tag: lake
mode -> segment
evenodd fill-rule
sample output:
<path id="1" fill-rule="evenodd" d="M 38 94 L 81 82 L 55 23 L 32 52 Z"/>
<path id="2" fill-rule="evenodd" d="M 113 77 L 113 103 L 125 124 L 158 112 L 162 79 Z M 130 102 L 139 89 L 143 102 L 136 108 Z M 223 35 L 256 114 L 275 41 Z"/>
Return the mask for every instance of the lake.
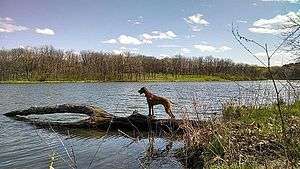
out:
<path id="1" fill-rule="evenodd" d="M 199 117 L 203 120 L 221 116 L 222 106 L 229 102 L 238 104 L 259 105 L 271 103 L 275 99 L 274 90 L 271 81 L 262 81 L 246 82 L 188 82 L 142 83 L 88 83 L 26 84 L 0 84 L 0 168 L 47 168 L 51 156 L 55 157 L 53 166 L 56 168 L 69 168 L 68 154 L 65 149 L 73 149 L 76 159 L 76 166 L 79 168 L 111 168 L 144 168 L 141 166 L 147 166 L 151 168 L 183 168 L 182 164 L 172 155 L 172 150 L 183 146 L 183 143 L 175 139 L 169 139 L 159 136 L 149 137 L 147 133 L 138 141 L 132 139 L 121 133 L 109 133 L 98 131 L 77 129 L 63 130 L 42 128 L 38 128 L 25 122 L 17 121 L 1 115 L 7 112 L 19 109 L 26 109 L 32 106 L 45 106 L 69 103 L 85 104 L 98 106 L 111 113 L 121 116 L 125 116 L 129 115 L 136 110 L 140 113 L 147 114 L 148 110 L 145 97 L 137 92 L 141 87 L 145 86 L 154 93 L 169 98 L 175 103 L 173 106 L 173 112 L 176 118 L 181 118 L 182 113 L 190 113 L 191 118 Z M 293 87 L 289 86 L 287 82 L 279 80 L 278 85 L 282 98 L 287 101 L 293 101 L 298 95 L 300 90 L 299 81 L 293 81 Z M 153 146 L 157 153 L 162 152 L 165 155 L 157 155 L 149 160 L 147 152 L 147 148 L 152 144 L 152 137 L 154 142 Z M 166 118 L 163 107 L 158 105 L 154 110 L 157 118 Z M 166 153 L 164 151 L 168 145 L 172 145 L 172 149 Z"/>

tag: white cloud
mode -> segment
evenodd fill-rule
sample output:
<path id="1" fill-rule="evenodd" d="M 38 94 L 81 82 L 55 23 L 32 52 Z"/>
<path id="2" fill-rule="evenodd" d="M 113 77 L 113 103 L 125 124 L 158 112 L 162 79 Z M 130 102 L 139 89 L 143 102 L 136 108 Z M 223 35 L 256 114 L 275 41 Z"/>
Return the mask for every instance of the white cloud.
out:
<path id="1" fill-rule="evenodd" d="M 48 28 L 40 29 L 41 28 L 37 28 L 36 27 L 35 32 L 39 34 L 50 35 L 54 35 L 55 34 L 54 30 Z"/>
<path id="2" fill-rule="evenodd" d="M 133 25 L 140 25 L 144 23 L 144 22 L 143 18 L 144 20 L 143 16 L 140 16 L 134 19 L 130 19 L 126 20 L 129 21 L 127 22 Z"/>
<path id="3" fill-rule="evenodd" d="M 4 18 L 0 17 L 0 32 L 4 32 L 9 33 L 20 31 L 24 31 L 28 30 L 28 28 L 24 26 L 16 25 L 16 24 L 12 18 L 6 17 Z"/>
<path id="4" fill-rule="evenodd" d="M 143 39 L 147 40 L 158 39 L 172 39 L 178 36 L 172 31 L 163 32 L 157 31 L 152 31 L 151 34 L 145 33 L 144 33 L 141 35 Z"/>
<path id="5" fill-rule="evenodd" d="M 9 17 L 3 17 L 5 18 L 0 17 L 0 33 L 3 32 L 10 33 L 20 31 L 26 31 L 30 29 L 25 26 L 17 25 L 13 19 Z M 48 35 L 53 35 L 56 33 L 51 29 L 47 28 L 43 29 L 37 28 L 34 30 L 36 33 Z"/>
<path id="6" fill-rule="evenodd" d="M 201 41 L 202 44 L 204 44 L 208 45 L 209 43 L 206 41 Z"/>
<path id="7" fill-rule="evenodd" d="M 280 26 L 280 25 L 288 23 L 290 19 L 289 17 L 294 18 L 296 15 L 296 13 L 292 12 L 290 12 L 286 15 L 278 15 L 273 18 L 269 19 L 260 19 L 254 22 L 253 25 L 254 26 L 256 27 L 271 28 L 275 26 Z"/>
<path id="8" fill-rule="evenodd" d="M 125 35 L 121 35 L 117 38 L 115 39 L 111 39 L 103 41 L 102 42 L 102 43 L 115 44 L 117 43 L 125 45 L 135 45 L 148 44 L 152 44 L 153 42 L 153 40 L 162 39 L 172 39 L 178 36 L 172 31 L 163 32 L 157 31 L 153 31 L 149 34 L 150 33 L 144 33 L 137 38 L 132 36 Z"/>
<path id="9" fill-rule="evenodd" d="M 122 53 L 122 52 L 123 51 L 119 50 L 116 49 L 112 51 L 113 53 L 118 55 Z"/>
<path id="10" fill-rule="evenodd" d="M 181 48 L 181 53 L 190 53 L 192 51 L 190 49 L 186 48 Z"/>
<path id="11" fill-rule="evenodd" d="M 117 40 L 115 39 L 111 39 L 107 40 L 101 42 L 103 43 L 108 44 L 113 44 L 117 43 Z"/>
<path id="12" fill-rule="evenodd" d="M 249 31 L 254 33 L 267 34 L 279 34 L 283 31 L 276 29 L 264 28 L 260 28 L 252 27 L 247 29 L 249 30 Z"/>
<path id="13" fill-rule="evenodd" d="M 263 0 L 261 1 L 270 2 L 283 2 L 296 3 L 300 3 L 300 0 Z"/>
<path id="14" fill-rule="evenodd" d="M 193 44 L 194 48 L 198 49 L 202 52 L 216 52 L 217 50 L 217 48 L 213 46 L 208 45 L 204 45 L 198 44 L 200 45 L 194 45 Z"/>
<path id="15" fill-rule="evenodd" d="M 19 48 L 28 50 L 32 50 L 32 47 L 29 46 L 19 45 Z"/>
<path id="16" fill-rule="evenodd" d="M 160 54 L 158 58 L 160 59 L 165 58 L 167 58 L 171 56 L 167 54 Z"/>
<path id="17" fill-rule="evenodd" d="M 247 21 L 245 20 L 238 20 L 235 22 L 242 23 L 247 23 Z"/>
<path id="18" fill-rule="evenodd" d="M 14 20 L 12 18 L 8 17 L 2 18 L 0 16 L 0 20 L 6 21 L 9 22 L 13 22 Z"/>
<path id="19" fill-rule="evenodd" d="M 138 53 L 139 51 L 139 49 L 137 48 L 129 48 L 122 46 L 124 47 L 121 47 L 118 49 L 113 50 L 112 52 L 115 54 L 123 54 L 127 52 L 134 53 Z"/>
<path id="20" fill-rule="evenodd" d="M 286 28 L 284 27 L 288 27 L 292 24 L 291 19 L 295 19 L 300 15 L 300 11 L 296 12 L 290 12 L 284 15 L 278 15 L 270 19 L 260 19 L 256 21 L 253 23 L 253 27 L 248 28 L 248 30 L 255 33 L 272 34 L 279 34 L 289 30 Z"/>
<path id="21" fill-rule="evenodd" d="M 193 31 L 199 31 L 203 29 L 203 27 L 208 26 L 209 24 L 209 22 L 208 22 L 204 19 L 202 14 L 196 13 L 198 14 L 195 14 L 191 16 L 187 17 L 189 18 L 184 18 L 184 19 L 189 25 Z"/>
<path id="22" fill-rule="evenodd" d="M 134 37 L 126 35 L 121 35 L 116 39 L 111 39 L 103 41 L 102 42 L 102 43 L 109 44 L 117 44 L 117 43 L 125 45 L 140 45 L 144 43 L 151 43 L 147 41 L 142 41 Z"/>
<path id="23" fill-rule="evenodd" d="M 198 45 L 193 45 L 194 48 L 198 49 L 202 52 L 224 52 L 232 49 L 232 48 L 225 46 L 217 47 L 205 44 L 196 44 Z"/>
<path id="24" fill-rule="evenodd" d="M 222 46 L 218 49 L 221 51 L 227 51 L 233 49 L 231 48 L 226 46 Z"/>
<path id="25" fill-rule="evenodd" d="M 145 44 L 152 44 L 152 40 L 144 39 L 141 41 Z"/>
<path id="26" fill-rule="evenodd" d="M 192 38 L 196 37 L 196 35 L 185 35 L 185 38 L 189 39 Z"/>
<path id="27" fill-rule="evenodd" d="M 128 19 L 129 20 L 127 21 L 133 25 L 139 25 L 143 23 L 142 21 L 132 20 Z"/>
<path id="28" fill-rule="evenodd" d="M 131 45 L 141 45 L 143 42 L 136 38 L 130 36 L 124 35 L 120 35 L 118 39 L 118 40 L 120 44 Z"/>
<path id="29" fill-rule="evenodd" d="M 151 35 L 147 33 L 143 33 L 142 36 L 144 39 L 152 39 L 152 36 Z"/>
<path id="30" fill-rule="evenodd" d="M 165 45 L 159 45 L 156 47 L 167 48 L 180 48 L 183 46 L 177 45 L 167 44 Z"/>
<path id="31" fill-rule="evenodd" d="M 282 65 L 290 63 L 294 61 L 294 60 L 298 57 L 289 52 L 283 51 L 278 51 L 278 52 L 274 54 L 270 60 L 271 66 L 282 66 Z M 267 65 L 267 57 L 265 53 L 263 52 L 259 52 L 255 54 L 261 61 L 263 61 L 264 64 Z M 257 62 L 257 63 L 261 64 L 258 62 Z"/>
<path id="32" fill-rule="evenodd" d="M 167 31 L 165 34 L 171 39 L 177 37 L 177 36 L 174 32 L 170 31 Z"/>

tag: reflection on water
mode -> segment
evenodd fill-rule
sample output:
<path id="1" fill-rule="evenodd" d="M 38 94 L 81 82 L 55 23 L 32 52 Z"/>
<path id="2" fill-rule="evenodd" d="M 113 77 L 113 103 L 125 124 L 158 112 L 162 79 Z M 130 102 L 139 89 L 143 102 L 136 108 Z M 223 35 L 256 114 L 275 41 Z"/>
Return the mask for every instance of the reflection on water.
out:
<path id="1" fill-rule="evenodd" d="M 124 134 L 111 132 L 108 133 L 95 130 L 83 129 L 65 129 L 61 130 L 57 128 L 36 128 L 27 124 L 29 129 L 34 132 L 28 134 L 20 133 L 20 136 L 12 142 L 11 141 L 1 142 L 1 149 L 2 153 L 0 155 L 1 162 L 0 168 L 25 168 L 46 168 L 48 164 L 51 155 L 55 152 L 53 168 L 69 168 L 72 164 L 72 151 L 74 154 L 77 168 L 87 168 L 90 164 L 90 168 L 139 168 L 142 166 L 151 166 L 151 168 L 160 168 L 162 165 L 166 168 L 182 168 L 182 166 L 171 154 L 173 153 L 167 153 L 158 157 L 154 157 L 148 158 L 148 161 L 143 161 L 149 153 L 149 147 L 152 147 L 152 152 L 158 151 L 163 147 L 168 147 L 169 141 L 161 136 L 148 135 L 147 133 L 143 133 L 139 140 L 134 140 L 123 135 Z M 174 144 L 175 149 L 182 146 L 182 143 L 176 140 L 171 142 Z M 152 137 L 151 141 L 150 143 L 148 137 Z"/>
<path id="2" fill-rule="evenodd" d="M 142 137 L 138 140 L 134 140 L 121 133 L 109 133 L 92 130 L 74 129 L 51 129 L 37 128 L 27 123 L 14 120 L 4 116 L 0 116 L 0 168 L 46 168 L 49 162 L 50 156 L 55 152 L 54 168 L 69 168 L 70 161 L 68 156 L 72 156 L 73 151 L 76 158 L 76 166 L 79 168 L 87 168 L 90 164 L 90 168 L 143 168 L 142 166 L 153 168 L 182 168 L 182 165 L 173 157 L 174 149 L 183 146 L 179 141 L 159 136 L 152 137 L 150 133 L 144 133 Z M 200 112 L 200 118 L 207 118 L 214 114 L 219 114 L 223 103 L 228 101 L 232 101 L 249 104 L 259 104 L 271 102 L 274 98 L 273 88 L 270 82 L 265 81 L 261 82 L 239 82 L 239 86 L 233 82 L 176 83 L 93 83 L 87 84 L 83 83 L 61 84 L 28 84 L 22 85 L 0 84 L 0 114 L 19 109 L 26 109 L 32 106 L 44 106 L 68 103 L 78 103 L 98 106 L 102 107 L 109 112 L 115 113 L 119 116 L 125 116 L 130 114 L 135 110 L 141 113 L 147 114 L 147 108 L 146 99 L 142 96 L 138 94 L 137 90 L 143 86 L 145 86 L 155 93 L 169 98 L 175 103 L 173 112 L 179 119 L 181 111 L 196 112 Z M 291 100 L 294 96 L 292 90 L 287 92 L 284 86 L 279 86 L 282 96 L 287 100 Z M 157 106 L 154 110 L 158 118 L 166 116 L 161 106 Z M 59 118 L 49 115 L 52 120 L 63 120 Z M 299 94 L 299 85 L 295 89 Z M 76 121 L 76 116 L 71 118 Z M 133 133 L 126 133 L 129 135 Z"/>
<path id="3" fill-rule="evenodd" d="M 174 141 L 170 139 L 166 139 L 166 144 L 161 147 L 156 147 L 156 143 L 157 139 L 155 139 L 155 134 L 150 132 L 148 136 L 148 144 L 145 151 L 144 156 L 143 156 L 139 159 L 142 167 L 145 168 L 154 168 L 158 166 L 160 166 L 162 168 L 176 168 L 181 167 L 181 165 L 174 156 L 173 153 L 175 152 L 172 152 L 173 148 Z M 175 147 L 178 149 L 179 147 L 180 146 Z"/>
<path id="4" fill-rule="evenodd" d="M 89 119 L 90 116 L 86 115 L 87 114 L 69 113 L 55 113 L 53 114 L 32 114 L 25 116 L 17 115 L 17 117 L 21 117 L 21 118 L 29 120 L 33 122 L 42 122 L 49 123 L 47 122 L 58 123 L 65 123 L 69 124 L 76 123 L 80 122 L 80 121 Z"/>

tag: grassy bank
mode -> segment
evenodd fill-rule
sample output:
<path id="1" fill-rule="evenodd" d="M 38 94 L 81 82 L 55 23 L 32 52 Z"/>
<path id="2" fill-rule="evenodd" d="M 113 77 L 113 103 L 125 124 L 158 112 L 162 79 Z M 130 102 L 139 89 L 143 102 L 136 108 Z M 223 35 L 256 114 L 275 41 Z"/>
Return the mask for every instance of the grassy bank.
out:
<path id="1" fill-rule="evenodd" d="M 59 83 L 93 83 L 102 82 L 100 81 L 92 80 L 84 81 L 79 80 L 81 81 L 63 80 L 58 80 L 42 81 L 36 81 L 20 80 L 12 80 L 10 81 L 0 81 L 0 84 L 35 84 L 50 83 L 54 83 L 52 84 Z"/>
<path id="2" fill-rule="evenodd" d="M 179 75 L 175 76 L 169 75 L 157 74 L 156 76 L 152 77 L 150 77 L 141 81 L 142 82 L 194 82 L 211 81 L 225 81 L 227 80 L 223 77 L 217 76 L 197 75 Z"/>
<path id="3" fill-rule="evenodd" d="M 227 81 L 232 80 L 237 81 L 250 80 L 254 80 L 239 76 L 219 76 L 209 75 L 211 76 L 205 75 L 178 75 L 174 76 L 170 74 L 155 74 L 155 75 L 144 78 L 134 79 L 125 78 L 121 80 L 115 79 L 109 79 L 105 81 L 80 79 L 80 80 L 66 78 L 58 79 L 50 79 L 42 80 L 44 81 L 34 79 L 30 80 L 23 80 L 23 79 L 4 81 L 0 81 L 0 84 L 27 84 L 48 83 L 87 83 L 108 82 L 194 82 L 215 81 Z M 258 80 L 263 80 L 261 79 L 255 79 Z"/>
<path id="4" fill-rule="evenodd" d="M 277 109 L 275 105 L 260 107 L 252 107 L 231 105 L 227 105 L 223 112 L 223 117 L 221 120 L 210 122 L 200 127 L 195 127 L 190 124 L 184 124 L 185 133 L 183 139 L 185 142 L 186 147 L 178 151 L 177 156 L 186 160 L 186 165 L 191 168 L 203 167 L 212 168 L 285 168 L 300 167 L 300 100 L 291 105 L 282 104 L 284 118 L 285 132 L 283 132 L 280 117 Z"/>

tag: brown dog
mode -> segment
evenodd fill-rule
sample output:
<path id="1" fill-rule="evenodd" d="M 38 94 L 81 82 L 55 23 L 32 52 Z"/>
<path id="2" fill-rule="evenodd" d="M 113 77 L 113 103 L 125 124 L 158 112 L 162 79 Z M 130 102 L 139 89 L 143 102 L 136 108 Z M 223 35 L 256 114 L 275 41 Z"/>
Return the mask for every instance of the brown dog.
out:
<path id="1" fill-rule="evenodd" d="M 160 104 L 164 106 L 166 112 L 172 119 L 176 117 L 171 113 L 171 101 L 163 97 L 160 97 L 155 95 L 150 92 L 144 87 L 143 87 L 138 91 L 141 95 L 142 94 L 144 93 L 147 100 L 148 105 L 149 109 L 149 116 L 152 117 L 154 116 L 153 106 L 155 105 L 159 105 Z"/>

